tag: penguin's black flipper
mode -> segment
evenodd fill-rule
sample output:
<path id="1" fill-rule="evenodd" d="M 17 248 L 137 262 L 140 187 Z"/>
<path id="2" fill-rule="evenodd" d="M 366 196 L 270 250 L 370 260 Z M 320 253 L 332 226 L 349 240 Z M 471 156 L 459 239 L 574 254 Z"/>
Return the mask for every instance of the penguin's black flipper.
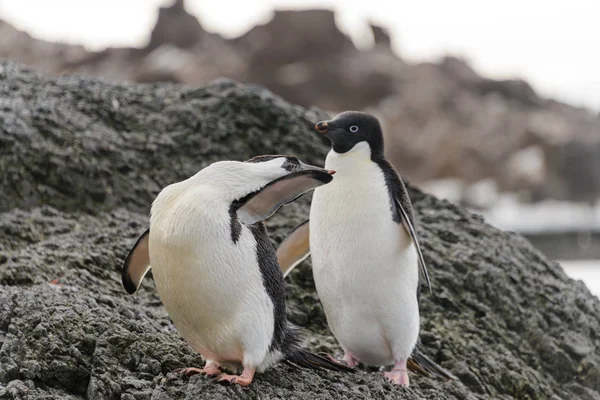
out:
<path id="1" fill-rule="evenodd" d="M 138 239 L 130 251 L 122 267 L 122 282 L 125 289 L 129 294 L 135 293 L 139 287 L 142 280 L 150 268 L 149 251 L 149 229 L 147 229 Z"/>
<path id="2" fill-rule="evenodd" d="M 406 207 L 409 211 L 406 210 L 402 203 L 404 203 L 395 196 L 395 201 L 397 209 L 400 214 L 402 218 L 402 223 L 405 229 L 410 236 L 414 243 L 416 248 L 419 260 L 419 265 L 422 273 L 426 281 L 427 286 L 431 293 L 431 284 L 428 272 L 426 267 L 416 232 L 413 225 L 412 210 L 408 207 Z M 404 196 L 405 200 L 410 206 L 410 200 L 408 199 L 408 195 L 405 188 L 403 186 L 404 192 Z M 411 213 L 409 216 L 409 212 Z"/>
<path id="3" fill-rule="evenodd" d="M 329 183 L 333 179 L 332 175 L 335 171 L 328 172 L 324 170 L 316 169 L 311 169 L 294 172 L 281 177 L 270 182 L 262 188 L 236 201 L 233 207 L 240 221 L 248 226 L 264 220 L 269 217 L 282 206 L 295 200 L 304 194 L 322 185 Z"/>
<path id="4" fill-rule="evenodd" d="M 309 220 L 307 219 L 293 229 L 290 233 L 282 242 L 277 249 L 277 260 L 285 278 L 294 268 L 310 255 L 309 234 Z"/>
<path id="5" fill-rule="evenodd" d="M 450 380 L 458 380 L 458 378 L 449 371 L 439 365 L 419 351 L 418 347 L 416 347 L 408 361 L 407 364 L 408 369 L 415 373 L 428 377 L 439 378 Z"/>
<path id="6" fill-rule="evenodd" d="M 376 161 L 384 173 L 384 175 L 388 189 L 392 206 L 393 217 L 395 222 L 401 223 L 406 231 L 410 236 L 415 245 L 418 255 L 418 260 L 421 273 L 431 293 L 431 285 L 429 275 L 424 260 L 416 232 L 411 201 L 404 183 L 392 165 L 386 160 L 382 158 Z M 420 290 L 420 284 L 417 292 L 419 296 Z M 421 283 L 421 278 L 418 282 Z"/>
<path id="7" fill-rule="evenodd" d="M 355 370 L 340 363 L 337 363 L 327 358 L 312 353 L 305 349 L 299 348 L 287 355 L 283 362 L 287 364 L 296 367 L 311 369 L 324 369 L 339 372 L 355 372 Z"/>

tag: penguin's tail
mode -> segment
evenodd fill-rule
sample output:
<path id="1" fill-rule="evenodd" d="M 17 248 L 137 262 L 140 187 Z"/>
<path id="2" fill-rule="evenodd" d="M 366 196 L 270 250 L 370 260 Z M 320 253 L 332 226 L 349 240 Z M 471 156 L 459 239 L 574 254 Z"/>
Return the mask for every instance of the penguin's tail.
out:
<path id="1" fill-rule="evenodd" d="M 457 380 L 458 378 L 454 376 L 451 372 L 440 366 L 424 354 L 420 352 L 418 348 L 415 348 L 410 358 L 408 359 L 407 364 L 408 369 L 414 373 L 434 378 L 452 380 Z"/>
<path id="2" fill-rule="evenodd" d="M 282 361 L 286 364 L 295 367 L 317 370 L 328 370 L 342 372 L 355 372 L 352 368 L 337 362 L 333 359 L 331 359 L 312 353 L 306 349 L 301 347 L 301 329 L 289 323 L 284 335 L 281 347 L 285 349 L 284 356 Z"/>
<path id="3" fill-rule="evenodd" d="M 323 369 L 340 372 L 355 372 L 354 369 L 319 355 L 314 354 L 303 348 L 295 348 L 293 351 L 286 355 L 283 362 L 290 366 L 311 369 Z"/>

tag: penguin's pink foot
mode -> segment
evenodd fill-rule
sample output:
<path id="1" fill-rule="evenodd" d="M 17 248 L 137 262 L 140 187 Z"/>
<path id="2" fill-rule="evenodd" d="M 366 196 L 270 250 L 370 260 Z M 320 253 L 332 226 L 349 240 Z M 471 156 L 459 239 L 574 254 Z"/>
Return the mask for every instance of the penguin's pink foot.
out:
<path id="1" fill-rule="evenodd" d="M 244 368 L 244 369 L 241 375 L 236 375 L 222 374 L 215 379 L 215 383 L 223 383 L 236 384 L 245 387 L 249 386 L 252 381 L 255 372 L 255 368 Z"/>
<path id="2" fill-rule="evenodd" d="M 409 379 L 406 364 L 406 360 L 401 360 L 396 362 L 392 370 L 388 372 L 384 372 L 383 375 L 385 377 L 394 384 L 404 386 L 409 386 Z"/>
<path id="3" fill-rule="evenodd" d="M 352 368 L 356 367 L 359 363 L 359 361 L 353 354 L 348 351 L 345 351 L 343 358 L 343 360 L 346 364 L 347 366 Z"/>

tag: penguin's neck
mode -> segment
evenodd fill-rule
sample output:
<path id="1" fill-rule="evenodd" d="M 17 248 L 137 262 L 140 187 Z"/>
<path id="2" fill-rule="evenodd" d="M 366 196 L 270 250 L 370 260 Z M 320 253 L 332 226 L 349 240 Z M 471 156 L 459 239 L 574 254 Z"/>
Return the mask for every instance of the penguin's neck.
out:
<path id="1" fill-rule="evenodd" d="M 371 149 L 368 143 L 363 141 L 358 143 L 347 152 L 343 153 L 337 153 L 332 149 L 327 156 L 325 166 L 326 168 L 336 170 L 335 179 L 347 177 L 355 177 L 373 165 Z"/>

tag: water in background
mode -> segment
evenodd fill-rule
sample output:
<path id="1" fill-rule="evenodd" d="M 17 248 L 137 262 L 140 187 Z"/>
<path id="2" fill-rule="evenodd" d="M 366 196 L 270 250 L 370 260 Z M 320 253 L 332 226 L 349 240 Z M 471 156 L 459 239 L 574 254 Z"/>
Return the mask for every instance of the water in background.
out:
<path id="1" fill-rule="evenodd" d="M 566 273 L 572 278 L 582 280 L 593 294 L 600 297 L 600 260 L 564 260 L 566 261 L 558 261 L 563 267 Z"/>

